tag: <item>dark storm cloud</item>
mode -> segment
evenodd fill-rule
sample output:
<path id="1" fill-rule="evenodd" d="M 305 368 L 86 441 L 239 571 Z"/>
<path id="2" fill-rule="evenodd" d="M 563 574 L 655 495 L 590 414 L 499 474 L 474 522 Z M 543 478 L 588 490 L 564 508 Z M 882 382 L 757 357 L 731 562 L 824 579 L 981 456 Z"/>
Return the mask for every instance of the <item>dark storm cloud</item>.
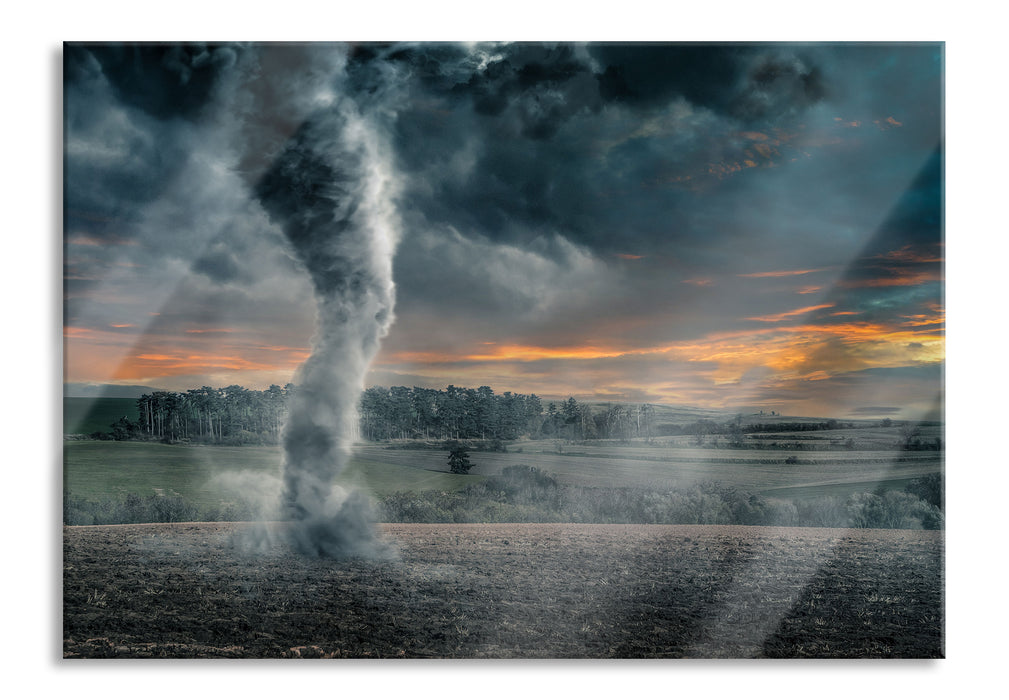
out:
<path id="1" fill-rule="evenodd" d="M 248 94 L 277 98 L 276 111 L 286 111 L 291 120 L 306 111 L 280 99 L 282 92 L 265 90 L 268 80 L 256 80 L 261 62 L 270 56 L 239 45 L 67 44 L 64 54 L 65 82 L 65 225 L 70 256 L 78 266 L 89 259 L 91 266 L 126 264 L 143 271 L 152 287 L 159 277 L 172 284 L 188 270 L 221 284 L 243 283 L 247 288 L 275 274 L 279 233 L 273 232 L 238 176 L 242 171 L 236 136 L 249 121 L 246 116 L 255 103 Z M 79 240 L 88 241 L 87 256 L 72 247 Z M 265 139 L 250 139 L 253 148 L 263 148 Z M 282 142 L 289 133 L 275 137 Z"/>
<path id="2" fill-rule="evenodd" d="M 488 117 L 497 117 L 507 112 L 518 122 L 521 136 L 534 140 L 548 139 L 573 115 L 583 110 L 597 111 L 602 103 L 598 87 L 588 65 L 576 56 L 574 47 L 567 45 L 548 47 L 533 45 L 517 45 L 510 50 L 506 58 L 492 61 L 481 71 L 476 72 L 465 85 L 456 85 L 455 90 L 468 95 L 477 114 Z"/>
<path id="3" fill-rule="evenodd" d="M 242 49 L 236 46 L 133 44 L 66 44 L 64 54 L 65 126 L 68 150 L 66 206 L 74 225 L 101 232 L 102 226 L 95 223 L 95 217 L 119 223 L 130 218 L 136 207 L 157 197 L 188 160 L 190 145 L 180 138 L 180 130 L 173 120 L 196 120 L 211 102 L 223 79 L 234 68 Z"/>
<path id="4" fill-rule="evenodd" d="M 418 226 L 453 226 L 464 235 L 527 242 L 552 228 L 578 229 L 578 217 L 571 211 L 570 202 L 575 190 L 585 193 L 585 185 L 572 168 L 586 165 L 583 144 L 557 139 L 557 131 L 577 116 L 591 114 L 601 106 L 597 83 L 588 65 L 569 44 L 557 47 L 526 45 L 478 48 L 460 57 L 459 50 L 436 45 L 407 47 L 392 54 L 417 74 L 411 99 L 399 114 L 395 127 L 397 157 L 401 167 L 414 175 L 415 186 L 404 192 L 404 210 L 415 214 Z"/>
<path id="5" fill-rule="evenodd" d="M 90 79 L 96 67 L 107 78 L 116 96 L 124 102 L 162 120 L 178 117 L 189 119 L 197 117 L 210 100 L 217 82 L 237 61 L 243 47 L 200 44 L 68 44 L 65 51 L 65 81 L 68 88 L 73 89 L 78 81 Z"/>
<path id="6" fill-rule="evenodd" d="M 65 210 L 67 231 L 84 232 L 99 238 L 112 235 L 123 238 L 135 237 L 141 207 L 157 199 L 188 162 L 191 154 L 180 127 L 162 120 L 170 116 L 190 114 L 205 101 L 211 83 L 198 75 L 191 86 L 181 85 L 179 74 L 161 65 L 161 56 L 169 49 L 160 47 L 68 45 L 64 53 Z M 195 90 L 197 97 L 185 97 Z"/>
<path id="7" fill-rule="evenodd" d="M 711 174 L 756 157 L 755 145 L 737 136 L 744 129 L 797 128 L 799 121 L 839 96 L 850 98 L 856 82 L 858 100 L 882 99 L 881 86 L 911 90 L 901 76 L 921 69 L 935 47 L 920 48 L 918 64 L 906 58 L 907 47 L 744 44 L 516 44 L 293 45 L 229 46 L 177 45 L 67 46 L 68 128 L 101 134 L 96 116 L 119 106 L 131 126 L 120 139 L 114 168 L 93 149 L 69 153 L 68 211 L 74 224 L 94 233 L 108 227 L 94 222 L 95 216 L 119 223 L 134 213 L 124 202 L 140 203 L 155 198 L 192 155 L 177 125 L 207 115 L 215 96 L 238 74 L 244 74 L 245 104 L 237 105 L 242 139 L 238 168 L 249 185 L 257 181 L 306 118 L 311 97 L 340 67 L 334 56 L 347 55 L 346 84 L 359 100 L 381 100 L 382 64 L 400 66 L 411 78 L 393 124 L 397 165 L 408 175 L 401 201 L 410 230 L 453 227 L 460 235 L 523 244 L 554 233 L 604 254 L 676 249 L 682 257 L 739 229 L 723 212 L 740 210 L 695 189 L 710 181 L 717 193 L 761 194 L 745 176 L 719 182 Z M 780 158 L 795 157 L 788 144 L 777 145 Z M 816 179 L 797 180 L 798 198 Z M 691 182 L 692 191 L 674 184 Z"/>
<path id="8" fill-rule="evenodd" d="M 608 100 L 658 107 L 679 96 L 695 105 L 750 122 L 775 119 L 783 115 L 794 115 L 817 102 L 828 93 L 823 71 L 799 50 L 758 45 L 656 44 L 652 45 L 604 44 L 591 47 L 591 54 L 605 67 L 598 75 L 601 96 Z"/>
<path id="9" fill-rule="evenodd" d="M 556 233 L 602 254 L 672 251 L 697 263 L 715 241 L 732 239 L 740 230 L 740 216 L 762 200 L 764 191 L 754 175 L 725 177 L 741 167 L 772 168 L 809 157 L 822 141 L 836 137 L 833 115 L 846 112 L 830 100 L 848 93 L 854 74 L 866 93 L 885 103 L 875 86 L 894 82 L 888 71 L 907 69 L 885 61 L 894 48 L 873 49 L 859 62 L 860 47 L 765 45 L 513 44 L 472 46 L 424 45 L 359 50 L 350 64 L 392 59 L 407 67 L 414 78 L 409 99 L 401 107 L 394 127 L 398 163 L 410 176 L 401 200 L 412 230 L 450 226 L 464 236 L 521 244 Z M 792 190 L 800 208 L 810 196 L 823 200 L 837 186 L 837 210 L 850 210 L 850 199 L 872 190 L 872 178 L 887 179 L 868 144 L 806 165 L 804 175 L 764 186 L 778 197 Z M 885 119 L 888 106 L 875 105 L 876 117 Z M 815 223 L 790 217 L 796 227 Z M 831 170 L 844 175 L 833 184 Z M 359 80 L 362 91 L 370 90 L 367 80 Z M 835 58 L 839 51 L 847 58 L 844 65 Z M 895 167 L 908 155 L 896 154 Z M 844 181 L 861 172 L 861 181 Z M 832 166 L 838 156 L 847 163 Z"/>

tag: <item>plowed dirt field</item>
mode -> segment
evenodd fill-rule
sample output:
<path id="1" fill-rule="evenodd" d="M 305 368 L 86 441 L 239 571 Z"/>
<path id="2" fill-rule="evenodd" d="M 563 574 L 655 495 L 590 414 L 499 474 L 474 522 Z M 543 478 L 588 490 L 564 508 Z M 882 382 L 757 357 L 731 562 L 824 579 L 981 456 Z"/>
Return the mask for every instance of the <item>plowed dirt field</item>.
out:
<path id="1" fill-rule="evenodd" d="M 381 532 L 398 552 L 392 559 L 339 561 L 305 558 L 278 544 L 266 553 L 252 554 L 231 545 L 233 536 L 249 525 L 230 523 L 64 527 L 64 657 L 82 657 L 491 658 L 940 657 L 944 656 L 943 532 L 718 526 L 501 524 L 382 525 Z"/>

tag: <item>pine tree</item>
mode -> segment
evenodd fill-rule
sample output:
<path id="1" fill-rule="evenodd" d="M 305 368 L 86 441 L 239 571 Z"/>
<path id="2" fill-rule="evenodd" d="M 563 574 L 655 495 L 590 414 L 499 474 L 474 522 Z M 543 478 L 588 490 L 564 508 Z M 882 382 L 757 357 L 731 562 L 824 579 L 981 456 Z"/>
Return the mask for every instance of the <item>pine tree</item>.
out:
<path id="1" fill-rule="evenodd" d="M 445 444 L 449 451 L 448 462 L 451 473 L 463 474 L 467 474 L 474 465 L 469 459 L 469 455 L 465 448 L 465 446 L 458 442 L 453 440 Z"/>

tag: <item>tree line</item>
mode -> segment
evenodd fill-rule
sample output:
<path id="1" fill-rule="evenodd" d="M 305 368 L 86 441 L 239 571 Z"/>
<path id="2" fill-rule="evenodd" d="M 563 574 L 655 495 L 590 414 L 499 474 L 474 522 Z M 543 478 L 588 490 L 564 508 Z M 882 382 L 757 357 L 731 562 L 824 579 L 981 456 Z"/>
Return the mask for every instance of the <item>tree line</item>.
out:
<path id="1" fill-rule="evenodd" d="M 535 394 L 528 395 L 510 392 L 496 394 L 489 385 L 473 389 L 450 385 L 445 390 L 399 387 L 371 387 L 363 393 L 360 406 L 361 436 L 372 441 L 395 439 L 455 440 L 512 440 L 520 438 L 569 440 L 650 438 L 655 435 L 653 406 L 646 404 L 610 404 L 596 409 L 571 397 L 561 402 L 545 402 Z"/>
<path id="2" fill-rule="evenodd" d="M 724 437 L 728 446 L 744 447 L 746 433 L 761 433 L 828 430 L 854 426 L 836 421 L 743 424 L 741 414 L 723 424 L 704 419 L 684 424 L 656 423 L 654 406 L 647 404 L 620 404 L 592 405 L 570 398 L 559 402 L 545 402 L 538 395 L 507 392 L 498 394 L 490 387 L 468 388 L 451 385 L 444 389 L 397 386 L 367 388 L 361 395 L 359 405 L 359 438 L 376 442 L 392 440 L 482 440 L 491 444 L 523 438 L 575 441 L 598 439 L 625 440 L 663 436 L 690 435 L 699 446 L 716 437 Z M 286 417 L 289 397 L 298 388 L 290 383 L 283 387 L 275 384 L 262 391 L 236 385 L 217 388 L 206 386 L 181 392 L 155 391 L 137 399 L 138 420 L 121 417 L 108 432 L 91 433 L 91 438 L 116 440 L 151 439 L 235 445 L 250 444 L 279 444 Z M 920 439 L 912 424 L 907 427 L 901 446 L 905 449 L 942 449 L 941 441 Z"/>
<path id="3" fill-rule="evenodd" d="M 123 439 L 153 437 L 167 441 L 189 441 L 231 444 L 248 444 L 253 443 L 274 444 L 278 442 L 286 419 L 288 397 L 295 387 L 289 384 L 284 387 L 272 384 L 267 390 L 255 390 L 236 385 L 221 388 L 203 387 L 182 392 L 156 391 L 137 400 L 139 419 L 135 422 L 123 418 L 112 425 L 112 439 Z"/>
<path id="4" fill-rule="evenodd" d="M 522 437 L 578 440 L 599 437 L 630 437 L 647 434 L 643 426 L 650 425 L 651 407 L 611 406 L 598 413 L 571 397 L 563 402 L 543 402 L 537 395 L 506 392 L 498 395 L 489 385 L 474 389 L 451 385 L 442 390 L 416 387 L 371 387 L 363 392 L 359 404 L 359 437 L 371 441 L 398 439 L 453 440 L 465 439 L 514 440 Z M 238 385 L 216 388 L 207 386 L 182 392 L 156 391 L 137 399 L 138 421 L 123 417 L 110 426 L 111 432 L 92 434 L 93 438 L 123 440 L 153 438 L 170 442 L 186 441 L 225 444 L 278 444 L 287 414 L 287 403 L 296 385 L 289 384 L 256 391 Z"/>

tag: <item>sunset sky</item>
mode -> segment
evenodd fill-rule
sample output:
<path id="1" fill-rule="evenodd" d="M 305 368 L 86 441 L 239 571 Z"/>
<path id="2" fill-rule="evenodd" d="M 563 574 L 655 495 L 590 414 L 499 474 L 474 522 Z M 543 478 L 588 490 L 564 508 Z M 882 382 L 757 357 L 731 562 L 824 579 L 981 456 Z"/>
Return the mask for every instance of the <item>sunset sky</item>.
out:
<path id="1" fill-rule="evenodd" d="M 64 50 L 64 381 L 181 390 L 203 386 L 287 384 L 310 351 L 315 308 L 311 282 L 253 193 L 257 183 L 301 125 L 342 100 L 354 100 L 364 119 L 380 124 L 382 163 L 399 195 L 388 203 L 398 225 L 395 322 L 368 376 L 367 385 L 468 386 L 583 400 L 650 402 L 845 418 L 934 418 L 942 410 L 945 339 L 944 269 L 943 50 L 940 44 L 520 44 L 144 46 L 67 45 Z"/>

